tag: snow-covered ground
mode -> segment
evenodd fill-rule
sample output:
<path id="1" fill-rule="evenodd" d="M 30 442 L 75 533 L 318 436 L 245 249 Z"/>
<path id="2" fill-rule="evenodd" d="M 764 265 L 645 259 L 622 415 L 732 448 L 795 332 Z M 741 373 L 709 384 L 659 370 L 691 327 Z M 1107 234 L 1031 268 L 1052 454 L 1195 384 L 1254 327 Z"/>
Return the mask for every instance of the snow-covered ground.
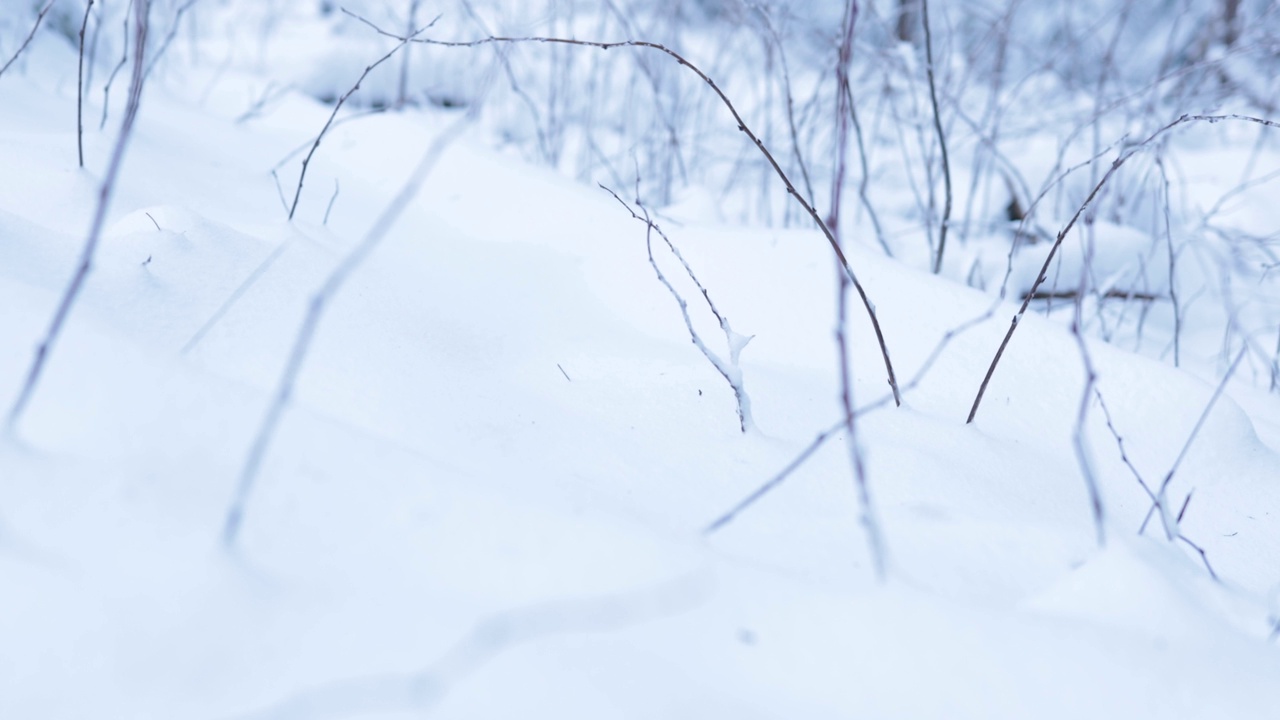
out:
<path id="1" fill-rule="evenodd" d="M 1176 466 L 1167 494 L 1170 517 L 1136 533 L 1152 504 L 1123 458 L 1099 403 L 1091 400 L 1083 437 L 1101 494 L 1106 542 L 1099 546 L 1073 437 L 1086 375 L 1078 342 L 1058 316 L 1025 315 L 972 425 L 964 422 L 978 385 L 1049 245 L 1031 244 L 1015 258 L 1009 302 L 963 283 L 974 262 L 998 278 L 1006 261 L 974 240 L 941 278 L 859 241 L 846 250 L 876 307 L 905 396 L 893 408 L 870 324 L 854 303 L 848 330 L 858 418 L 858 445 L 888 560 L 887 581 L 876 580 L 843 428 L 772 491 L 712 534 L 703 529 L 784 468 L 842 417 L 835 349 L 835 266 L 820 232 L 719 223 L 713 193 L 691 194 L 656 217 L 746 345 L 738 365 L 756 425 L 740 433 L 732 389 L 691 342 L 678 306 L 647 260 L 646 231 L 610 194 L 496 147 L 487 125 L 465 125 L 388 233 L 326 307 L 230 548 L 223 543 L 224 518 L 314 293 L 368 233 L 433 142 L 465 116 L 461 108 L 376 114 L 334 127 L 311 163 L 294 221 L 285 220 L 300 158 L 272 177 L 272 167 L 323 128 L 332 108 L 287 89 L 247 120 L 241 117 L 266 88 L 288 86 L 277 64 L 197 62 L 187 56 L 149 83 L 92 272 L 20 423 L 0 441 L 0 718 L 298 719 L 303 718 L 1274 718 L 1280 709 L 1280 653 L 1272 637 L 1280 611 L 1280 407 L 1263 374 L 1235 373 L 1188 446 L 1225 367 L 1211 320 L 1188 314 L 1184 369 L 1157 355 L 1170 336 L 1157 310 L 1145 341 L 1086 344 L 1111 421 L 1134 468 L 1153 489 Z M 124 77 L 103 130 L 97 91 L 86 101 L 85 169 L 76 166 L 76 49 L 47 32 L 0 81 L 0 400 L 14 399 L 79 257 L 123 107 Z M 1141 274 L 1163 262 L 1125 228 L 1097 223 L 1111 289 L 1160 293 L 1167 276 Z M 675 258 L 654 237 L 654 251 L 710 350 L 728 358 L 723 335 Z M 1058 271 L 1074 289 L 1084 255 L 1077 247 Z M 1211 168 L 1213 147 L 1197 147 L 1196 167 Z M 1165 523 L 1205 551 L 1167 540 Z M 1275 225 L 1275 206 L 1249 210 Z"/>

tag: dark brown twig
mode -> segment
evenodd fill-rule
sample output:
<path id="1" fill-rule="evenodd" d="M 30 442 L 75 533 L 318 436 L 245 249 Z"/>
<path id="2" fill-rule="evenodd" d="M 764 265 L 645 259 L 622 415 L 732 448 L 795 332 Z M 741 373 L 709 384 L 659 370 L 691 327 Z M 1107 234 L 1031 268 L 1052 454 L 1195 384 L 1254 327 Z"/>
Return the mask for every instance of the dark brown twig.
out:
<path id="1" fill-rule="evenodd" d="M 130 90 L 124 118 L 105 174 L 99 189 L 98 200 L 89 233 L 82 251 L 78 267 L 58 306 L 43 340 L 38 347 L 22 388 L 8 416 L 7 425 L 9 433 L 15 433 L 19 421 L 39 382 L 46 362 L 54 344 L 57 340 L 90 271 L 105 222 L 107 213 L 137 116 L 143 88 L 143 59 L 146 43 L 150 0 L 135 0 L 136 7 L 134 62 Z"/>
<path id="2" fill-rule="evenodd" d="M 1111 288 L 1103 292 L 1091 294 L 1092 296 L 1101 299 L 1115 299 L 1149 301 L 1164 300 L 1170 299 L 1165 296 L 1149 292 Z M 1074 300 L 1080 296 L 1079 289 L 1047 290 L 1043 290 L 1032 293 L 1026 293 L 1022 294 L 1022 299 L 1043 300 L 1065 299 Z"/>
<path id="3" fill-rule="evenodd" d="M 753 426 L 749 397 L 746 392 L 738 359 L 741 350 L 745 343 L 738 341 L 726 318 L 719 313 L 705 288 L 697 278 L 692 269 L 666 234 L 652 219 L 647 209 L 637 196 L 635 201 L 644 215 L 638 214 L 610 188 L 600 185 L 602 189 L 608 192 L 637 220 L 646 224 L 646 248 L 649 262 L 660 282 L 677 302 L 692 342 L 728 383 L 735 396 L 740 429 L 744 433 Z M 654 257 L 652 247 L 652 235 L 655 231 L 682 265 L 703 296 L 725 334 L 729 358 L 727 362 L 707 346 L 695 328 L 688 311 L 688 304 L 662 272 Z M 637 195 L 639 181 L 637 176 Z"/>
<path id="4" fill-rule="evenodd" d="M 1157 130 L 1145 139 L 1123 150 L 1064 227 L 1059 231 L 1036 279 L 1013 319 L 982 381 L 968 416 L 966 423 L 972 423 L 992 377 L 1014 333 L 1037 291 L 1046 280 L 1049 267 L 1066 237 L 1086 210 L 1091 206 L 1105 185 L 1130 158 L 1150 145 L 1153 141 L 1175 128 L 1187 123 L 1200 122 L 1215 123 L 1228 120 L 1250 122 L 1273 128 L 1280 128 L 1280 123 L 1264 119 L 1236 114 L 1216 115 L 1193 115 L 1185 114 Z"/>

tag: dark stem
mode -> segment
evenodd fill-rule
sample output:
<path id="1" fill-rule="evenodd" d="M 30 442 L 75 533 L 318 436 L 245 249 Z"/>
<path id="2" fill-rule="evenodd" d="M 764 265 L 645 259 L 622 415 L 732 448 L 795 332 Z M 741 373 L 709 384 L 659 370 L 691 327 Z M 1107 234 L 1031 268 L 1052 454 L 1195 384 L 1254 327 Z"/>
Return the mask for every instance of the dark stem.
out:
<path id="1" fill-rule="evenodd" d="M 31 30 L 22 43 L 11 58 L 0 67 L 0 75 L 1 77 L 26 49 L 28 47 L 45 17 L 48 13 L 56 0 L 49 0 L 43 8 L 38 13 L 34 24 Z"/>
<path id="2" fill-rule="evenodd" d="M 952 180 L 945 134 L 942 124 L 936 88 L 932 37 L 930 28 L 928 0 L 921 0 L 921 13 L 925 37 L 926 69 L 934 120 L 934 125 L 939 143 L 944 181 L 945 191 L 944 209 L 939 231 L 939 238 L 933 271 L 936 275 L 941 270 L 953 202 Z"/>
<path id="3" fill-rule="evenodd" d="M 84 168 L 83 133 L 83 107 L 84 85 L 84 62 L 85 36 L 90 13 L 94 0 L 88 0 L 79 33 L 78 89 L 77 94 L 77 142 L 79 167 Z"/>
<path id="4" fill-rule="evenodd" d="M 106 218 L 107 213 L 139 109 L 143 85 L 143 59 L 146 42 L 150 0 L 136 0 L 135 57 L 126 111 L 107 169 L 99 190 L 97 204 L 89 233 L 84 245 L 76 272 L 61 299 L 44 338 L 38 346 L 24 384 L 7 418 L 7 430 L 14 435 L 22 415 L 38 384 L 47 360 L 57 340 L 90 271 Z"/>
<path id="5" fill-rule="evenodd" d="M 368 25 L 384 36 L 396 39 L 444 47 L 467 48 L 500 43 L 539 43 L 589 47 L 604 50 L 622 47 L 645 48 L 666 54 L 706 83 L 730 112 L 738 128 L 762 154 L 784 184 L 789 195 L 802 207 L 823 233 L 837 259 L 856 290 L 872 324 L 883 359 L 889 383 L 893 391 L 896 404 L 901 404 L 900 392 L 885 339 L 874 306 L 852 268 L 841 246 L 814 206 L 798 190 L 764 143 L 746 123 L 732 102 L 714 80 L 680 54 L 661 44 L 637 40 L 605 42 L 552 37 L 504 37 L 492 36 L 472 41 L 443 41 L 426 38 L 405 38 L 380 28 L 363 18 L 344 10 L 350 16 Z"/>

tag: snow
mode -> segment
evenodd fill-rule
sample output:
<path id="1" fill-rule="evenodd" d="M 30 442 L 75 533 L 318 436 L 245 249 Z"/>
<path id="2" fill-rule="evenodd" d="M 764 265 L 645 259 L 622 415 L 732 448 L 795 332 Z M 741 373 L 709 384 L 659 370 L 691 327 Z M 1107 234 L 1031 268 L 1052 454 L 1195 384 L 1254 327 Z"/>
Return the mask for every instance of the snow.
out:
<path id="1" fill-rule="evenodd" d="M 719 326 L 676 259 L 653 243 L 664 273 L 687 302 L 692 323 L 749 393 L 753 427 L 740 431 L 733 389 L 692 343 L 678 306 L 648 265 L 644 228 L 607 193 L 498 145 L 492 126 L 477 122 L 452 143 L 400 219 L 329 304 L 252 492 L 236 547 L 222 545 L 224 515 L 313 293 L 365 235 L 430 145 L 464 110 L 421 106 L 337 125 L 310 166 L 295 221 L 288 223 L 270 170 L 321 128 L 332 109 L 306 94 L 379 55 L 352 31 L 333 54 L 321 52 L 331 26 L 290 24 L 254 60 L 218 65 L 228 39 L 211 29 L 200 61 L 183 54 L 149 84 L 94 268 L 20 425 L 0 442 L 0 718 L 721 718 L 1272 718 L 1280 698 L 1280 655 L 1270 635 L 1280 612 L 1280 410 L 1262 367 L 1232 376 L 1167 488 L 1175 510 L 1195 490 L 1178 529 L 1204 549 L 1220 583 L 1187 545 L 1135 531 L 1151 504 L 1123 462 L 1096 402 L 1085 430 L 1106 507 L 1107 546 L 1098 548 L 1071 442 L 1085 377 L 1079 349 L 1059 311 L 1031 312 L 1020 322 L 973 424 L 963 423 L 980 381 L 1049 246 L 1030 243 L 1014 253 L 1005 300 L 997 297 L 1009 258 L 1008 234 L 976 234 L 937 277 L 910 259 L 926 245 L 917 228 L 901 258 L 885 258 L 861 218 L 846 252 L 875 304 L 906 401 L 893 408 L 870 323 L 851 302 L 852 369 L 860 448 L 888 551 L 889 581 L 875 581 L 842 430 L 774 490 L 711 536 L 706 526 L 779 471 L 841 416 L 833 339 L 835 268 L 819 231 L 735 222 L 719 192 L 694 186 L 654 213 L 733 328 Z M 42 34 L 0 89 L 0 398 L 14 398 L 78 256 L 123 105 L 121 86 L 104 130 L 89 122 L 83 171 L 75 157 L 75 52 L 61 37 Z M 1159 488 L 1220 382 L 1221 309 L 1189 315 L 1182 368 L 1158 351 L 1172 337 L 1170 320 L 1155 309 L 1145 338 L 1117 319 L 1113 337 L 1085 343 L 1114 423 L 1146 484 Z M 1078 289 L 1086 231 L 1094 234 L 1093 288 L 1165 294 L 1170 245 L 1152 229 L 1099 219 L 1064 242 L 1058 288 Z M 1235 196 L 1225 217 L 1265 234 L 1277 218 L 1263 186 Z M 905 179 L 888 171 L 876 191 L 887 208 L 913 208 Z M 1259 290 L 1237 322 L 1272 327 L 1271 296 Z M 1238 174 L 1196 175 L 1209 208 Z M 268 87 L 292 87 L 250 120 L 237 120 Z M 1195 140 L 1187 163 L 1211 168 L 1218 144 Z M 1223 153 L 1246 163 L 1252 136 L 1239 136 Z M 286 198 L 297 180 L 297 157 L 278 172 Z M 1216 283 L 1212 271 L 1190 266 L 1179 282 Z M 986 291 L 964 284 L 973 261 L 983 265 Z M 226 2 L 210 18 L 234 17 Z"/>

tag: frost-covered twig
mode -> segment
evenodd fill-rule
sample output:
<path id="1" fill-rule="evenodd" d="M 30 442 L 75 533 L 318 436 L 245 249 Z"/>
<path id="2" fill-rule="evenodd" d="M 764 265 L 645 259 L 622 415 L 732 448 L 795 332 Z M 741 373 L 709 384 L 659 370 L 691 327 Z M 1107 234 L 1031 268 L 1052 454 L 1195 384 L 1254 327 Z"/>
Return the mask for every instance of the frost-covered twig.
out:
<path id="1" fill-rule="evenodd" d="M 741 351 L 753 336 L 743 336 L 733 331 L 728 321 L 716 308 L 708 292 L 698 279 L 690 266 L 666 234 L 652 219 L 647 209 L 638 197 L 634 200 L 644 215 L 638 214 L 610 188 L 600 185 L 602 189 L 608 192 L 637 220 L 646 224 L 646 247 L 649 261 L 658 279 L 676 300 L 693 343 L 712 365 L 724 378 L 734 393 L 740 429 L 744 433 L 754 426 L 751 411 L 750 399 L 746 392 L 739 360 Z M 652 250 L 652 236 L 655 231 L 662 239 L 684 268 L 703 296 L 725 335 L 728 352 L 727 361 L 709 348 L 694 327 L 688 309 L 688 304 L 664 274 L 657 263 Z"/>
<path id="2" fill-rule="evenodd" d="M 261 465 L 291 396 L 306 359 L 314 336 L 327 305 L 343 287 L 347 279 L 354 273 L 390 230 L 433 170 L 442 154 L 476 115 L 477 104 L 465 116 L 434 139 L 410 177 L 393 200 L 387 206 L 366 235 L 339 263 L 312 297 L 302 324 L 299 328 L 272 400 L 244 463 L 234 497 L 229 506 L 223 529 L 223 544 L 229 550 L 235 546 L 250 496 Z"/>
<path id="3" fill-rule="evenodd" d="M 470 41 L 445 41 L 426 38 L 408 38 L 389 32 L 356 15 L 351 15 L 385 36 L 405 42 L 414 42 L 443 47 L 472 48 L 490 44 L 509 44 L 532 43 L 586 47 L 604 50 L 625 47 L 653 50 L 667 55 L 694 74 L 711 89 L 733 117 L 737 127 L 761 153 L 784 184 L 788 194 L 801 206 L 823 233 L 838 261 L 859 295 L 873 327 L 896 403 L 900 405 L 901 397 L 887 345 L 874 306 L 854 272 L 841 246 L 814 206 L 799 191 L 760 137 L 750 128 L 728 96 L 712 78 L 679 53 L 659 43 L 640 40 L 629 40 L 610 42 L 539 36 L 512 37 L 492 36 Z"/>
<path id="4" fill-rule="evenodd" d="M 1093 237 L 1086 239 L 1084 257 L 1080 272 L 1071 328 L 1081 359 L 1085 374 L 1085 385 L 1082 391 L 1072 439 L 1074 452 L 1089 496 L 1091 512 L 1099 547 L 1105 546 L 1106 541 L 1104 515 L 1104 509 L 1086 433 L 1089 408 L 1096 385 L 1097 375 L 1085 341 L 1082 318 L 1084 301 L 1094 254 Z"/>
<path id="5" fill-rule="evenodd" d="M 235 716 L 235 720 L 315 720 L 389 714 L 423 716 L 445 699 L 450 691 L 511 649 L 542 639 L 571 634 L 606 634 L 690 612 L 711 597 L 714 589 L 709 572 L 700 568 L 688 574 L 628 592 L 577 597 L 561 597 L 489 614 L 477 620 L 449 650 L 427 665 L 413 672 L 391 672 L 333 680 L 310 688 L 292 692 L 285 698 L 259 710 Z"/>
<path id="6" fill-rule="evenodd" d="M 1244 121 L 1272 128 L 1280 128 L 1280 123 L 1266 119 L 1236 114 L 1212 115 L 1195 115 L 1185 114 L 1157 130 L 1145 139 L 1122 150 L 1109 168 L 1063 228 L 1059 231 L 1036 279 L 1012 321 L 982 381 L 971 408 L 966 423 L 972 423 L 1000 360 L 1029 305 L 1032 298 L 1046 280 L 1049 267 L 1066 237 L 1086 210 L 1091 206 L 1104 186 L 1127 161 L 1166 133 L 1182 125 L 1195 122 L 1206 122 L 1211 124 L 1223 121 Z"/>
<path id="7" fill-rule="evenodd" d="M 88 236 L 83 247 L 78 267 L 63 295 L 44 338 L 37 349 L 26 379 L 7 419 L 8 432 L 13 433 L 41 377 L 45 363 L 65 323 L 90 271 L 105 222 L 108 209 L 122 165 L 126 149 L 134 127 L 141 99 L 144 78 L 143 67 L 147 33 L 150 0 L 136 0 L 134 63 L 126 111 L 106 172 L 99 188 L 98 199 Z"/>
<path id="8" fill-rule="evenodd" d="M 17 59 L 27 48 L 30 44 L 44 19 L 56 1 L 57 0 L 48 0 L 44 7 L 38 12 L 34 25 L 29 33 L 10 59 L 0 66 L 0 76 L 2 76 Z"/>

